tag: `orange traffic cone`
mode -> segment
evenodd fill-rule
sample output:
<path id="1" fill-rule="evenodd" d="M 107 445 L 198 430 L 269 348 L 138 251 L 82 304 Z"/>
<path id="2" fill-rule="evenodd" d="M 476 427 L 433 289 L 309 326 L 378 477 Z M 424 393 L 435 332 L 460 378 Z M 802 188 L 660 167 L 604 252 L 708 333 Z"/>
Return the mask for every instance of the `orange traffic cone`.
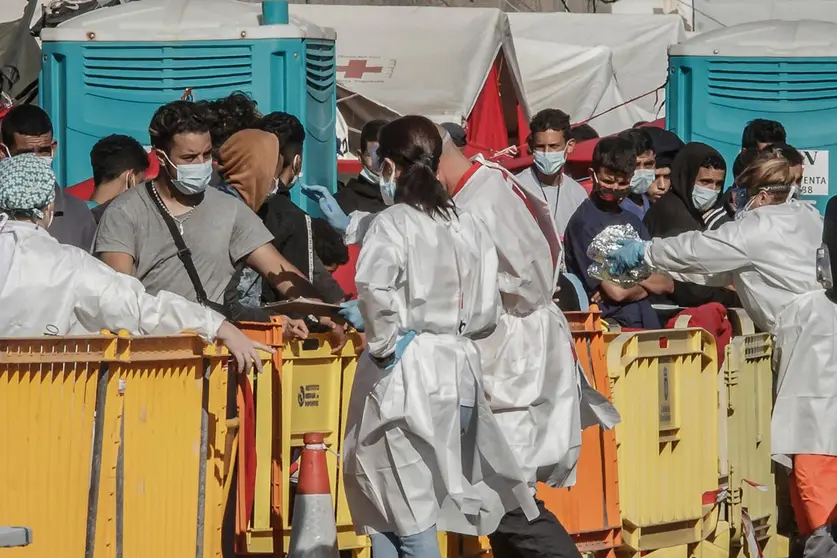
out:
<path id="1" fill-rule="evenodd" d="M 294 510 L 292 520 L 292 532 L 287 558 L 338 558 L 336 527 L 326 461 L 324 440 L 322 433 L 306 433 L 304 437 L 304 447 L 300 461 L 299 478 L 294 504 Z"/>

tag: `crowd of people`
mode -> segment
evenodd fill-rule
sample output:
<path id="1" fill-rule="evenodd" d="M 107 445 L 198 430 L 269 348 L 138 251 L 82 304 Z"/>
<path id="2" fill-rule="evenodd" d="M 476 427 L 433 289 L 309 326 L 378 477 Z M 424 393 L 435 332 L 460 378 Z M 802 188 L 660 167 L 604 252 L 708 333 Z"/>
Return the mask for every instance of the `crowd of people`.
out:
<path id="1" fill-rule="evenodd" d="M 336 191 L 304 181 L 305 128 L 295 116 L 280 111 L 264 115 L 246 94 L 205 102 L 175 101 L 158 108 L 149 124 L 150 154 L 133 138 L 116 134 L 99 140 L 90 152 L 94 189 L 86 200 L 76 199 L 57 183 L 51 163 L 58 146 L 48 114 L 33 105 L 14 107 L 0 125 L 0 336 L 60 335 L 124 329 L 137 334 L 173 334 L 187 329 L 227 345 L 240 371 L 260 362 L 255 350 L 271 350 L 246 338 L 232 323 L 268 320 L 282 308 L 272 303 L 304 298 L 318 311 L 281 316 L 287 338 L 305 338 L 312 332 L 328 333 L 335 351 L 344 346 L 349 326 L 365 333 L 366 350 L 359 363 L 348 412 L 343 477 L 356 530 L 371 535 L 375 558 L 439 556 L 436 530 L 489 536 L 496 557 L 579 557 L 565 528 L 534 494 L 537 481 L 559 488 L 575 483 L 582 428 L 595 423 L 611 428 L 620 417 L 579 371 L 569 325 L 561 310 L 575 294 L 563 281 L 572 274 L 607 319 L 624 328 L 659 329 L 672 310 L 712 304 L 746 308 L 757 324 L 783 340 L 782 357 L 809 346 L 834 359 L 826 345 L 804 345 L 792 333 L 804 326 L 797 303 L 820 304 L 815 263 L 824 225 L 815 208 L 797 200 L 804 162 L 779 123 L 755 119 L 744 129 L 741 151 L 731 167 L 733 187 L 724 191 L 728 164 L 714 148 L 701 143 L 685 144 L 671 132 L 640 125 L 597 141 L 588 170 L 569 172 L 568 159 L 578 143 L 598 136 L 590 125 L 572 126 L 568 114 L 551 108 L 533 116 L 528 145 L 534 164 L 516 175 L 481 155 L 468 159 L 465 130 L 455 124 L 438 125 L 419 115 L 368 122 L 361 131 L 357 155 L 363 170 Z M 797 515 L 817 552 L 830 548 L 821 528 L 835 519 L 823 511 L 837 491 L 837 441 L 805 429 L 820 407 L 799 404 L 807 392 L 782 388 L 780 379 L 773 453 L 792 473 Z M 614 273 L 650 265 L 651 275 L 630 287 L 592 276 L 588 248 L 595 237 L 614 224 L 632 228 L 640 240 L 628 242 L 611 257 Z M 360 247 L 354 279 L 358 297 L 351 300 L 331 274 L 349 260 L 348 246 Z M 324 218 L 313 218 L 290 200 L 295 186 L 319 205 Z M 807 379 L 834 399 L 819 370 L 813 366 Z M 807 361 L 800 355 L 782 362 L 782 378 Z"/>

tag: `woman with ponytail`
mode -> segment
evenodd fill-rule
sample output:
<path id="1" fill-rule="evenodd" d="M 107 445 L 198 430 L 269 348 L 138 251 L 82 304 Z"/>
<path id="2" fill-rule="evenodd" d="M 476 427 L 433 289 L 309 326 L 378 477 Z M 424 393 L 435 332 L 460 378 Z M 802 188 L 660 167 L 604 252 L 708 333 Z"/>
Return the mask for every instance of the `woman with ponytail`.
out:
<path id="1" fill-rule="evenodd" d="M 406 116 L 386 125 L 380 132 L 378 154 L 382 164 L 380 187 L 387 209 L 375 216 L 365 233 L 357 267 L 358 307 L 366 330 L 367 348 L 359 363 L 350 402 L 343 471 L 349 505 L 357 533 L 370 534 L 375 558 L 440 557 L 436 529 L 473 535 L 493 533 L 505 512 L 532 503 L 525 478 L 499 429 L 483 394 L 479 353 L 473 341 L 494 331 L 500 310 L 496 251 L 483 222 L 459 210 L 436 176 L 443 143 L 435 125 L 424 117 Z"/>

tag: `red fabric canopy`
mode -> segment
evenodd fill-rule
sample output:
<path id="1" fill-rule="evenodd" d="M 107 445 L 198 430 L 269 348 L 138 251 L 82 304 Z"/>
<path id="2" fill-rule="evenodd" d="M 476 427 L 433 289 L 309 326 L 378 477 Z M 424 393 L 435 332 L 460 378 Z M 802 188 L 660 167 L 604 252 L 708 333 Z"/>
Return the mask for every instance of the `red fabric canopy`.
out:
<path id="1" fill-rule="evenodd" d="M 467 120 L 466 133 L 467 142 L 466 153 L 470 150 L 477 151 L 500 151 L 508 147 L 509 139 L 500 94 L 500 66 L 503 60 L 500 56 L 494 62 L 475 104 Z"/>

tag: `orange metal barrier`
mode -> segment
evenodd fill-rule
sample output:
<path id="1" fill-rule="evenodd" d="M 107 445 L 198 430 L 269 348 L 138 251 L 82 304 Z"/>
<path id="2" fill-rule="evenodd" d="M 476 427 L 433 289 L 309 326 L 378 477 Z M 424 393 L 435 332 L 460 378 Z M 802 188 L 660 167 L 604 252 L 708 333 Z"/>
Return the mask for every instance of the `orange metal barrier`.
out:
<path id="1" fill-rule="evenodd" d="M 582 433 L 582 447 L 578 464 L 577 483 L 572 487 L 558 490 L 539 483 L 538 495 L 572 536 L 580 551 L 612 554 L 614 549 L 621 544 L 621 529 L 616 441 L 614 431 L 606 431 L 598 426 L 586 428 Z M 607 398 L 611 398 L 603 334 L 600 315 L 594 306 L 594 312 L 570 312 L 565 314 L 571 327 L 577 357 L 591 385 Z"/>
<path id="2" fill-rule="evenodd" d="M 621 543 L 621 528 L 616 441 L 613 431 L 605 431 L 596 425 L 582 431 L 582 447 L 579 459 L 576 486 L 558 489 L 539 484 L 537 495 L 556 516 L 572 537 L 581 551 L 611 556 Z M 591 306 L 591 312 L 571 312 L 565 313 L 571 328 L 576 354 L 590 384 L 606 397 L 611 398 L 605 348 L 605 343 L 600 314 L 596 306 Z M 462 537 L 450 535 L 448 539 L 448 557 L 492 556 L 487 537 Z"/>

